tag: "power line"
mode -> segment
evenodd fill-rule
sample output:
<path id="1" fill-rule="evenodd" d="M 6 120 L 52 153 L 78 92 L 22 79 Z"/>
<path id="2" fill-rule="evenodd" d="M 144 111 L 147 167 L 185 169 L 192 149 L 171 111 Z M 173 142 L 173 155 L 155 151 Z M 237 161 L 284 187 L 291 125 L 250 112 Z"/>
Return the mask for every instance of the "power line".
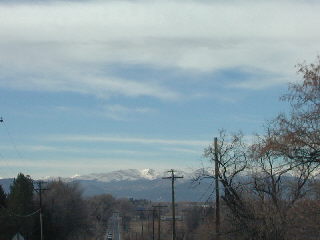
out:
<path id="1" fill-rule="evenodd" d="M 16 144 L 11 133 L 10 132 L 8 127 L 7 126 L 6 122 L 2 119 L 2 122 L 5 127 L 5 128 L 7 132 L 7 134 L 12 145 L 16 153 L 21 160 L 23 160 L 22 154 L 21 153 L 18 149 Z"/>
<path id="2" fill-rule="evenodd" d="M 2 206 L 0 207 L 4 209 L 7 211 L 8 211 L 9 215 L 9 216 L 14 217 L 27 218 L 32 216 L 38 213 L 39 211 L 40 213 L 40 209 L 37 210 L 31 213 L 24 215 L 17 214 L 9 210 L 9 209 Z"/>
<path id="3" fill-rule="evenodd" d="M 1 117 L 0 120 L 0 124 L 1 122 L 3 126 L 4 126 L 6 134 L 7 134 L 8 140 L 10 144 L 11 144 L 14 151 L 19 159 L 23 161 L 24 160 L 27 158 L 24 158 L 22 153 L 21 152 L 18 148 L 13 136 L 10 131 L 7 125 L 5 120 Z M 21 171 L 21 170 L 22 169 L 18 170 Z"/>
<path id="4" fill-rule="evenodd" d="M 3 153 L 0 153 L 0 157 L 2 160 L 4 167 L 5 170 L 6 168 L 6 174 L 8 177 L 9 178 L 15 175 L 16 174 L 16 170 L 13 169 L 12 164 L 9 164 L 9 162 L 7 158 L 5 157 Z M 6 126 L 4 122 L 4 121 L 3 117 L 0 117 L 0 123 L 3 127 L 5 130 L 6 135 L 8 136 L 10 135 Z M 12 144 L 12 139 L 10 139 L 11 145 L 13 145 L 13 149 L 16 151 L 14 144 Z M 19 155 L 18 155 L 19 157 L 21 156 Z M 12 176 L 10 175 L 11 173 L 12 175 Z"/>

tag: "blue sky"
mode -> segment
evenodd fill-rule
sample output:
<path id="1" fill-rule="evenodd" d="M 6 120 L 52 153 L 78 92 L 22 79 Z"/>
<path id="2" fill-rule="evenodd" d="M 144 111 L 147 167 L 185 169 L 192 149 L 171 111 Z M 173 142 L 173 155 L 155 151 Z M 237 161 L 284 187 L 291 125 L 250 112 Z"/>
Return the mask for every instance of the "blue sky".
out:
<path id="1" fill-rule="evenodd" d="M 319 53 L 320 33 L 317 29 L 320 21 L 320 3 L 316 1 L 256 1 L 248 0 L 240 1 L 144 0 L 124 1 L 1 1 L 0 9 L 0 113 L 6 122 L 0 126 L 0 177 L 10 177 L 22 171 L 35 177 L 56 176 L 66 176 L 131 168 L 180 169 L 194 169 L 201 166 L 203 149 L 208 145 L 222 128 L 232 132 L 240 130 L 247 136 L 263 132 L 263 125 L 278 113 L 287 110 L 286 104 L 279 102 L 279 96 L 286 91 L 288 82 L 298 81 L 295 65 L 304 61 L 312 62 Z"/>

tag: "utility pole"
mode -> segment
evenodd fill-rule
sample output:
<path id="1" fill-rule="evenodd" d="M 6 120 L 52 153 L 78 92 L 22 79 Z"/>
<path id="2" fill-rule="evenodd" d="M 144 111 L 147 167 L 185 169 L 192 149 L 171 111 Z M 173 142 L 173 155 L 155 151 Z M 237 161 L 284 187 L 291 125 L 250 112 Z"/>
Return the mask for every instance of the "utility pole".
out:
<path id="1" fill-rule="evenodd" d="M 175 200 L 174 185 L 175 179 L 179 178 L 183 178 L 183 176 L 175 176 L 175 170 L 171 169 L 171 170 L 167 172 L 171 173 L 171 176 L 169 177 L 163 177 L 163 179 L 171 179 L 172 185 L 172 229 L 173 227 L 172 234 L 172 240 L 176 240 L 176 234 L 175 211 Z"/>
<path id="2" fill-rule="evenodd" d="M 144 230 L 143 219 L 140 214 L 141 224 L 141 239 L 144 240 Z M 143 210 L 139 210 L 137 211 L 143 212 Z"/>
<path id="3" fill-rule="evenodd" d="M 44 182 L 42 181 L 38 181 L 37 184 L 38 184 L 38 188 L 34 190 L 36 190 L 39 194 L 39 198 L 40 210 L 40 235 L 41 233 L 40 238 L 41 236 L 40 240 L 43 240 L 43 227 L 42 210 L 42 192 L 49 189 L 43 188 L 43 186 Z"/>
<path id="4" fill-rule="evenodd" d="M 161 230 L 161 208 L 167 207 L 168 206 L 164 206 L 159 204 L 159 205 L 152 206 L 154 209 L 154 211 L 157 207 L 158 209 L 158 240 L 160 240 Z M 153 235 L 153 240 L 154 240 L 154 233 Z"/>
<path id="5" fill-rule="evenodd" d="M 219 240 L 220 236 L 220 203 L 219 184 L 219 165 L 218 152 L 218 148 L 217 139 L 215 136 L 214 141 L 214 147 L 215 165 L 215 180 L 216 198 L 216 239 Z"/>
<path id="6" fill-rule="evenodd" d="M 154 208 L 151 210 L 144 210 L 142 211 L 148 212 L 152 212 L 152 239 L 154 240 L 155 238 L 155 210 Z M 149 213 L 147 217 L 148 221 L 148 233 L 150 232 L 149 229 L 150 228 L 149 225 Z"/>
<path id="7" fill-rule="evenodd" d="M 155 208 L 153 208 L 152 211 L 152 240 L 155 240 Z"/>
<path id="8" fill-rule="evenodd" d="M 142 240 L 144 239 L 144 232 L 143 219 L 141 218 L 141 214 L 140 217 L 141 221 L 142 219 L 141 224 L 142 224 L 141 227 L 141 236 Z M 153 210 L 137 209 L 139 210 L 135 210 L 142 213 L 145 212 L 150 212 L 152 211 L 153 213 Z M 148 225 L 149 225 L 149 214 L 148 216 Z M 154 222 L 154 213 L 153 215 L 153 224 Z M 148 233 L 149 231 L 149 226 L 148 227 L 147 225 Z M 153 227 L 154 229 L 154 226 Z"/>

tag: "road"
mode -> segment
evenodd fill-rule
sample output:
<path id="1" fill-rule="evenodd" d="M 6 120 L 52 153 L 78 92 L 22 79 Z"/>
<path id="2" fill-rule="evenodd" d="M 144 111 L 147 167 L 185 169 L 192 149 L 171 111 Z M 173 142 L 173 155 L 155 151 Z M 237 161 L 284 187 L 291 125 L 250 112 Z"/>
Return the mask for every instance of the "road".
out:
<path id="1" fill-rule="evenodd" d="M 106 232 L 111 232 L 113 236 L 113 240 L 121 240 L 121 228 L 120 230 L 121 216 L 120 218 L 119 213 L 115 212 L 109 220 L 108 227 L 108 231 Z"/>

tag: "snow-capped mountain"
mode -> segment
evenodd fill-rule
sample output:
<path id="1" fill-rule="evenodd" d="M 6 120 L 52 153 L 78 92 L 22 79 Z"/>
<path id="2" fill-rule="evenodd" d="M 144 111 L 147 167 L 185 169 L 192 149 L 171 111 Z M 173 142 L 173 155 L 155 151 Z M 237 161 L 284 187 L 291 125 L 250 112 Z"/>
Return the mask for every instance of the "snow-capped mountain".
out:
<path id="1" fill-rule="evenodd" d="M 76 176 L 67 180 L 79 183 L 82 187 L 86 196 L 91 196 L 101 194 L 111 194 L 116 197 L 120 198 L 122 197 L 140 199 L 146 199 L 154 201 L 170 201 L 171 197 L 171 183 L 170 179 L 164 179 L 161 177 L 167 177 L 171 174 L 167 171 L 158 171 L 151 169 L 144 169 L 142 170 L 132 169 L 122 170 L 105 173 L 96 174 L 96 173 L 80 176 Z M 176 197 L 177 201 L 203 201 L 207 200 L 207 194 L 206 194 L 209 184 L 203 183 L 195 188 L 194 184 L 191 182 L 195 172 L 187 172 L 179 171 L 175 173 L 178 176 L 183 176 L 184 178 L 180 178 L 175 181 Z"/>
<path id="2" fill-rule="evenodd" d="M 152 180 L 159 179 L 166 176 L 169 176 L 167 171 L 157 171 L 153 169 L 150 169 L 146 168 L 148 169 L 137 170 L 139 169 L 134 169 L 120 170 L 104 173 L 93 173 L 85 175 L 78 175 L 78 174 L 72 177 L 68 178 L 66 178 L 67 181 L 84 180 L 90 180 L 104 182 L 112 182 L 125 181 L 148 180 Z M 181 171 L 178 171 L 177 174 L 180 175 L 184 176 L 184 178 L 189 180 L 191 177 L 193 173 L 189 173 Z"/>
<path id="3" fill-rule="evenodd" d="M 144 179 L 153 180 L 159 177 L 160 177 L 160 173 L 152 169 L 145 169 L 141 170 L 135 169 L 129 169 L 127 170 L 122 170 L 114 171 L 106 173 L 93 173 L 86 175 L 77 175 L 70 178 L 73 180 L 94 180 L 104 182 L 112 182 L 121 181 L 131 181 Z"/>
<path id="4" fill-rule="evenodd" d="M 136 169 L 129 169 L 125 170 L 121 170 L 104 173 L 93 173 L 85 175 L 77 175 L 67 178 L 50 177 L 45 180 L 50 181 L 58 179 L 68 182 L 75 182 L 79 184 L 83 190 L 83 194 L 87 197 L 102 194 L 111 194 L 118 198 L 125 197 L 139 199 L 146 199 L 154 201 L 170 201 L 171 197 L 171 182 L 167 179 L 162 179 L 162 177 L 167 177 L 171 174 L 167 171 L 157 171 L 153 169 L 144 169 L 140 170 Z M 184 176 L 184 179 L 178 178 L 175 183 L 177 201 L 202 201 L 206 200 L 206 194 L 209 184 L 204 183 L 195 188 L 191 181 L 195 173 L 193 172 L 187 172 L 179 171 L 175 173 L 178 176 Z M 12 183 L 12 179 L 0 179 L 0 184 L 2 184 L 5 190 L 9 191 L 9 185 Z"/>

